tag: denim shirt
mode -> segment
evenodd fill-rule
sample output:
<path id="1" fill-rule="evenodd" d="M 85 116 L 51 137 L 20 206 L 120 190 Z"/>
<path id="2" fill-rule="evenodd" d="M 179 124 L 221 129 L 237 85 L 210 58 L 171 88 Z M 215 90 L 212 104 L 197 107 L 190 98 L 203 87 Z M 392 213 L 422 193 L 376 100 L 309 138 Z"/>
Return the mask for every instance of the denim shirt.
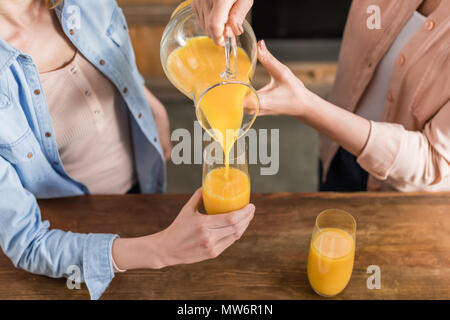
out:
<path id="1" fill-rule="evenodd" d="M 86 186 L 68 176 L 62 165 L 55 140 L 51 120 L 37 69 L 32 57 L 19 51 L 0 38 L 0 244 L 4 252 L 12 261 L 15 266 L 33 273 L 57 278 L 70 276 L 76 265 L 80 268 L 81 280 L 86 283 L 92 299 L 99 299 L 114 276 L 111 256 L 112 244 L 117 234 L 83 234 L 51 229 L 49 221 L 42 221 L 37 199 L 74 196 L 90 194 Z M 128 107 L 136 170 L 142 193 L 154 193 L 163 192 L 165 188 L 165 166 L 154 120 L 143 89 L 144 81 L 137 69 L 133 50 L 123 13 L 114 0 L 66 0 L 54 10 L 66 35 L 81 53 L 115 85 Z"/>

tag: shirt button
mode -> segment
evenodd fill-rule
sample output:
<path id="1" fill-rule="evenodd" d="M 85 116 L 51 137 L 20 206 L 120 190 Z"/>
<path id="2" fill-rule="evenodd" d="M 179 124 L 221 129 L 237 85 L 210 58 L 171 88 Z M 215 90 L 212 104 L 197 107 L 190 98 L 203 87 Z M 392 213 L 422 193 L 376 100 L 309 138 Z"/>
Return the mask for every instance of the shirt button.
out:
<path id="1" fill-rule="evenodd" d="M 99 113 L 100 115 L 100 110 L 94 110 L 94 114 L 98 115 Z"/>
<path id="2" fill-rule="evenodd" d="M 34 94 L 36 95 L 40 95 L 40 93 L 41 93 L 39 89 L 35 89 L 37 90 L 34 90 Z"/>
<path id="3" fill-rule="evenodd" d="M 399 65 L 403 66 L 405 63 L 406 59 L 404 55 L 402 54 L 400 54 L 398 58 L 398 61 Z"/>
<path id="4" fill-rule="evenodd" d="M 27 155 L 27 158 L 31 159 L 33 157 L 33 153 L 31 152 L 30 151 Z"/>
<path id="5" fill-rule="evenodd" d="M 74 76 L 77 72 L 77 71 L 76 67 L 72 67 L 70 70 L 70 71 Z"/>
<path id="6" fill-rule="evenodd" d="M 142 113 L 139 113 L 138 116 L 139 119 L 142 118 Z"/>
<path id="7" fill-rule="evenodd" d="M 74 30 L 72 29 L 69 30 L 70 35 L 74 35 Z"/>
<path id="8" fill-rule="evenodd" d="M 105 61 L 103 59 L 99 61 L 100 65 L 103 65 L 101 66 L 105 65 Z"/>
<path id="9" fill-rule="evenodd" d="M 91 97 L 91 92 L 88 90 L 86 90 L 85 93 L 85 95 L 89 97 L 90 95 Z"/>
<path id="10" fill-rule="evenodd" d="M 157 138 L 155 136 L 154 140 L 155 144 L 157 142 Z"/>
<path id="11" fill-rule="evenodd" d="M 125 87 L 123 90 L 123 93 L 126 94 L 128 93 L 128 88 Z"/>
<path id="12" fill-rule="evenodd" d="M 53 160 L 53 165 L 58 165 L 59 163 L 60 162 L 54 161 Z"/>
<path id="13" fill-rule="evenodd" d="M 49 138 L 50 136 L 51 138 L 51 133 L 50 132 L 46 132 L 45 135 L 45 137 Z"/>
<path id="14" fill-rule="evenodd" d="M 425 24 L 425 28 L 429 31 L 432 31 L 433 30 L 435 26 L 435 22 L 432 20 L 428 20 Z"/>
<path id="15" fill-rule="evenodd" d="M 391 91 L 389 91 L 387 95 L 387 99 L 389 102 L 393 102 L 394 100 L 394 98 Z"/>

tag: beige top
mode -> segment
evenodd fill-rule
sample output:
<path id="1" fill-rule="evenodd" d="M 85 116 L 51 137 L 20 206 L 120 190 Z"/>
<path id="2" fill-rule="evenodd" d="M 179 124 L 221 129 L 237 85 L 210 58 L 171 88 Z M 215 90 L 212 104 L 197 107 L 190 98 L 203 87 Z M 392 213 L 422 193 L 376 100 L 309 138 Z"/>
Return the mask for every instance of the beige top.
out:
<path id="1" fill-rule="evenodd" d="M 425 22 L 402 48 L 396 59 L 387 93 L 383 102 L 383 114 L 380 121 L 371 121 L 371 131 L 366 145 L 356 160 L 369 174 L 368 190 L 427 191 L 450 191 L 450 185 L 450 1 L 441 1 L 438 8 L 427 17 Z M 406 24 L 422 2 L 422 0 L 399 1 L 379 0 L 375 3 L 380 7 L 382 25 L 380 30 L 367 28 L 367 8 L 375 2 L 371 0 L 353 1 L 346 25 L 339 60 L 339 65 L 334 88 L 330 97 L 331 102 L 353 113 L 373 78 L 382 59 Z M 338 147 L 337 143 L 322 135 L 320 152 L 325 176 Z"/>
<path id="2" fill-rule="evenodd" d="M 381 121 L 383 113 L 384 104 L 389 87 L 390 81 L 397 57 L 405 45 L 423 25 L 426 19 L 427 18 L 416 11 L 414 13 L 405 25 L 379 63 L 369 84 L 362 96 L 355 110 L 357 114 L 369 120 L 376 121 Z"/>
<path id="3" fill-rule="evenodd" d="M 76 53 L 71 63 L 60 69 L 40 75 L 51 117 L 57 145 L 64 168 L 68 175 L 74 179 L 86 185 L 92 194 L 122 194 L 129 190 L 136 181 L 127 108 L 113 84 L 80 54 Z"/>

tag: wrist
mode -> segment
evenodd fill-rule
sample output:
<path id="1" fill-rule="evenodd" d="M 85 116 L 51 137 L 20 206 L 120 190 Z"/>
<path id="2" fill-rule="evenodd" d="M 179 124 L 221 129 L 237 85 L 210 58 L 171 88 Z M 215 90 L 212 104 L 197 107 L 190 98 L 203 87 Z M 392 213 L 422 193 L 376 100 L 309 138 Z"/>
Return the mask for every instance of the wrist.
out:
<path id="1" fill-rule="evenodd" d="M 127 270 L 138 269 L 158 269 L 164 267 L 163 263 L 161 262 L 160 255 L 161 248 L 157 245 L 158 240 L 155 233 L 155 235 L 133 238 L 118 238 L 114 240 L 112 250 L 112 258 L 119 269 Z"/>
<path id="2" fill-rule="evenodd" d="M 303 93 L 302 96 L 297 99 L 298 100 L 297 104 L 299 105 L 298 111 L 296 115 L 300 120 L 306 119 L 310 114 L 311 116 L 312 112 L 320 103 L 321 98 L 317 95 L 311 91 L 307 89 L 304 89 L 302 93 Z"/>
<path id="3" fill-rule="evenodd" d="M 165 232 L 163 231 L 157 233 L 143 237 L 142 236 L 144 251 L 144 261 L 146 268 L 153 269 L 160 269 L 165 267 L 169 265 L 166 258 L 166 250 L 164 246 L 165 242 L 163 238 Z"/>

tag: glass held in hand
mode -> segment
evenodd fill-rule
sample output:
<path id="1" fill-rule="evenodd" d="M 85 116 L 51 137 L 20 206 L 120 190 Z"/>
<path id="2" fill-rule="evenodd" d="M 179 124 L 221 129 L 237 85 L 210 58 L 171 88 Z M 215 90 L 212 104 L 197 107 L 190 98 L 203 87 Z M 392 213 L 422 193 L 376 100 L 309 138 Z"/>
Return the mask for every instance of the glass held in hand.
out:
<path id="1" fill-rule="evenodd" d="M 222 147 L 219 142 L 214 141 L 207 146 L 204 151 L 203 176 L 203 181 L 202 185 L 203 193 L 203 204 L 207 214 L 217 214 L 231 212 L 242 208 L 250 203 L 250 179 L 248 170 L 247 147 L 245 139 L 239 139 L 234 146 L 226 158 Z"/>

